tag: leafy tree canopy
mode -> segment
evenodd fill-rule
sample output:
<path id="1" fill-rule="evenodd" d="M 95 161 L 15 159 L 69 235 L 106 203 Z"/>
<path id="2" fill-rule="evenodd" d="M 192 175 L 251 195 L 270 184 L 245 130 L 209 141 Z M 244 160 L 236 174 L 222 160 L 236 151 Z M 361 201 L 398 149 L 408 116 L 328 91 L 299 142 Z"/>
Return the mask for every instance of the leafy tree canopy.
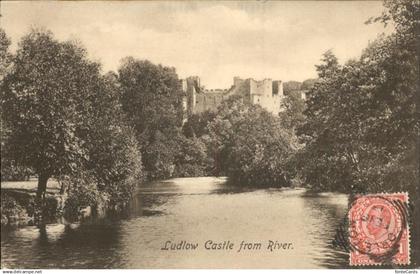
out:
<path id="1" fill-rule="evenodd" d="M 160 66 L 147 61 L 142 61 L 129 57 L 123 60 L 123 65 L 119 68 L 118 75 L 119 85 L 121 89 L 121 99 L 122 107 L 131 125 L 135 128 L 137 138 L 141 146 L 141 150 L 143 157 L 143 163 L 149 179 L 162 179 L 172 176 L 175 169 L 175 165 L 174 160 L 179 148 L 175 141 L 180 133 L 180 128 L 182 124 L 183 114 L 182 102 L 183 94 L 180 82 L 174 68 Z"/>

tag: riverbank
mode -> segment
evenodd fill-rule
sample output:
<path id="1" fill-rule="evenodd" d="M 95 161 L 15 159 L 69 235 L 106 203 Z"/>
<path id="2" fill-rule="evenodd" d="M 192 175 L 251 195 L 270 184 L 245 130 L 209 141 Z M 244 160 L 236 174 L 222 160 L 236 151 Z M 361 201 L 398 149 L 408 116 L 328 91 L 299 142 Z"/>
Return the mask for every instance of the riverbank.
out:
<path id="1" fill-rule="evenodd" d="M 158 181 L 154 181 L 145 183 L 140 186 L 142 192 L 151 194 L 155 191 L 156 187 L 160 187 L 160 192 L 167 188 L 167 194 L 172 194 L 182 190 L 184 194 L 198 194 L 207 193 L 210 189 L 219 194 L 228 193 L 236 193 L 239 188 L 241 192 L 249 192 L 261 190 L 274 191 L 306 191 L 306 195 L 320 195 L 299 187 L 282 187 L 264 186 L 255 187 L 247 185 L 243 186 L 231 183 L 228 177 L 220 176 L 222 177 L 194 177 L 174 178 Z M 35 215 L 35 201 L 38 181 L 35 178 L 28 181 L 11 181 L 1 182 L 1 225 L 19 226 L 36 224 Z M 66 194 L 60 194 L 60 185 L 58 180 L 50 179 L 47 184 L 46 199 L 46 218 L 43 222 L 53 223 L 58 221 L 62 216 L 66 216 L 66 211 L 70 211 L 64 207 L 68 198 Z M 98 208 L 100 212 L 94 212 L 96 207 L 77 207 L 76 217 L 71 219 L 73 221 L 93 216 L 106 216 L 105 210 L 101 204 Z M 328 196 L 340 194 L 345 195 L 340 193 L 323 193 Z M 178 186 L 175 188 L 171 187 L 174 185 Z"/>
<path id="2" fill-rule="evenodd" d="M 13 226 L 34 225 L 38 220 L 34 217 L 37 215 L 36 211 L 35 202 L 38 183 L 37 178 L 26 181 L 9 181 L 1 182 L 1 226 L 8 225 Z M 194 194 L 208 191 L 210 189 L 217 191 L 223 190 L 224 193 L 234 192 L 238 186 L 233 184 L 227 184 L 229 177 L 185 177 L 183 178 L 172 178 L 164 180 L 144 183 L 141 187 L 143 192 L 155 189 L 155 185 L 164 186 L 174 184 L 181 188 L 185 185 L 188 186 L 187 192 Z M 65 194 L 60 194 L 60 185 L 58 181 L 54 179 L 50 179 L 47 184 L 45 217 L 42 222 L 54 223 L 59 220 L 61 216 L 66 216 L 66 211 L 70 211 L 65 206 L 68 196 Z M 99 212 L 93 212 L 96 208 L 89 206 L 86 208 L 77 208 L 77 213 L 75 218 L 86 218 L 92 215 L 103 216 L 106 214 L 102 205 L 98 205 Z M 250 191 L 254 189 L 243 185 L 242 190 L 247 189 Z M 220 185 L 224 185 L 221 189 Z"/>
<path id="3" fill-rule="evenodd" d="M 35 203 L 37 187 L 38 183 L 36 179 L 32 179 L 28 181 L 11 181 L 1 182 L 1 226 L 7 225 L 16 226 L 35 224 L 36 208 Z M 50 180 L 47 185 L 46 198 L 45 202 L 46 204 L 43 215 L 45 220 L 51 222 L 55 219 L 63 214 L 64 207 L 66 199 L 66 195 L 61 195 L 59 183 L 55 180 Z"/>

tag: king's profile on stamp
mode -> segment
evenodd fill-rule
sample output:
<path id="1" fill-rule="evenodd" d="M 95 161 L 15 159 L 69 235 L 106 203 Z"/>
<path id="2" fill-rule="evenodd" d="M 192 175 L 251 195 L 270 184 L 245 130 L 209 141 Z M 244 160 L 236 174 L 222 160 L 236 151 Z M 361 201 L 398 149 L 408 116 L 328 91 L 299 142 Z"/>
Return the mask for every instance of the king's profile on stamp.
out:
<path id="1" fill-rule="evenodd" d="M 396 193 L 394 194 L 386 194 L 366 195 L 358 196 L 352 204 L 348 215 L 349 219 L 350 265 L 376 265 L 389 264 L 404 265 L 409 264 L 410 258 L 409 228 L 408 213 L 408 193 Z"/>

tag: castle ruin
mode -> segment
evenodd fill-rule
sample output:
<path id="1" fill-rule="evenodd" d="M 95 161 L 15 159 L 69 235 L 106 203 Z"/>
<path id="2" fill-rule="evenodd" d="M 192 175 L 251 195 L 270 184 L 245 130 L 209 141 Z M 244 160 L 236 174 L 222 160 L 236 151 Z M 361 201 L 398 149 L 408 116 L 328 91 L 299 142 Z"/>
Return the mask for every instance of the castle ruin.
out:
<path id="1" fill-rule="evenodd" d="M 232 88 L 228 89 L 204 89 L 201 85 L 199 76 L 192 76 L 185 79 L 181 80 L 183 90 L 185 95 L 183 105 L 188 115 L 199 113 L 209 110 L 210 111 L 216 111 L 221 102 L 233 95 L 240 95 L 243 99 L 246 102 L 259 105 L 268 111 L 276 115 L 280 112 L 280 102 L 284 96 L 283 91 L 283 85 L 282 81 L 275 81 L 268 79 L 257 81 L 251 78 L 243 79 L 234 76 Z"/>

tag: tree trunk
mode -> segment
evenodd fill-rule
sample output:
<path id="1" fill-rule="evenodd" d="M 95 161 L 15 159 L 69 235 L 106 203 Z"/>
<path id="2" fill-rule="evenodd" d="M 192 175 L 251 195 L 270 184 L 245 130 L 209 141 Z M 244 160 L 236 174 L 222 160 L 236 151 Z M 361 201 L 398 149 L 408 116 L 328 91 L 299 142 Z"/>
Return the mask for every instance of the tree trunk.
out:
<path id="1" fill-rule="evenodd" d="M 49 178 L 50 177 L 45 174 L 40 174 L 38 180 L 37 196 L 37 200 L 40 201 L 44 202 L 45 199 L 45 195 L 47 186 L 47 182 Z"/>
<path id="2" fill-rule="evenodd" d="M 39 174 L 38 181 L 38 186 L 36 195 L 35 214 L 35 220 L 38 222 L 42 222 L 45 210 L 45 197 L 47 185 L 47 182 L 49 178 L 50 177 L 45 174 Z"/>

